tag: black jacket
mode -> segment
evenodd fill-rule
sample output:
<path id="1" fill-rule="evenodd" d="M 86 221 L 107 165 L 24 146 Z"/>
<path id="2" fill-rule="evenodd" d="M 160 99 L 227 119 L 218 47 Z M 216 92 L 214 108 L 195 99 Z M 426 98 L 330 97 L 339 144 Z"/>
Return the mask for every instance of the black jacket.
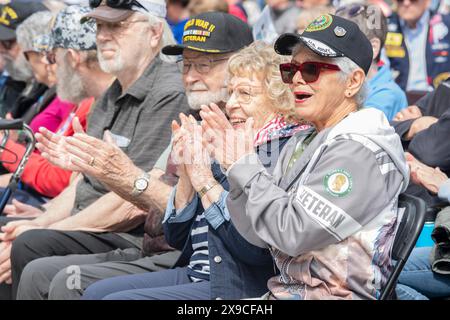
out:
<path id="1" fill-rule="evenodd" d="M 450 83 L 450 79 L 445 80 L 447 81 L 442 82 L 436 90 L 428 94 L 416 103 L 421 110 L 423 116 L 432 116 L 438 118 L 437 122 L 426 129 L 416 134 L 409 142 L 403 138 L 410 128 L 414 119 L 399 122 L 393 121 L 391 123 L 401 138 L 404 149 L 409 152 L 420 161 L 429 166 L 434 167 L 438 167 L 450 177 Z M 440 201 L 436 196 L 430 194 L 421 187 L 411 185 L 406 192 L 422 197 L 430 204 L 434 204 Z"/>

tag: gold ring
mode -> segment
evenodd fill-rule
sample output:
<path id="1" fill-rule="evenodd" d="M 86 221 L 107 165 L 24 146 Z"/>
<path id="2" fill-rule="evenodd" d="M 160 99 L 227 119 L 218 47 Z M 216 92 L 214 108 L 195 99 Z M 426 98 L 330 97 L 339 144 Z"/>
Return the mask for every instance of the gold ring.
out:
<path id="1" fill-rule="evenodd" d="M 95 157 L 91 157 L 91 159 L 89 163 L 90 166 L 93 166 L 95 161 Z"/>

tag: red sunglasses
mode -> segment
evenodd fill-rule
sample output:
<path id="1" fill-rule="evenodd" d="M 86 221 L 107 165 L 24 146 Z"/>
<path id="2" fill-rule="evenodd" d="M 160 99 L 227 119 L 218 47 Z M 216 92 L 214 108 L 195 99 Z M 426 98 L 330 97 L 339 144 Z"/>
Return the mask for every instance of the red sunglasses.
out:
<path id="1" fill-rule="evenodd" d="M 299 65 L 292 63 L 288 63 L 280 64 L 280 70 L 283 83 L 291 84 L 293 83 L 293 79 L 296 73 L 300 72 L 301 76 L 306 83 L 311 83 L 317 81 L 320 75 L 321 69 L 325 69 L 337 71 L 340 71 L 340 69 L 337 65 L 319 62 L 305 62 Z"/>

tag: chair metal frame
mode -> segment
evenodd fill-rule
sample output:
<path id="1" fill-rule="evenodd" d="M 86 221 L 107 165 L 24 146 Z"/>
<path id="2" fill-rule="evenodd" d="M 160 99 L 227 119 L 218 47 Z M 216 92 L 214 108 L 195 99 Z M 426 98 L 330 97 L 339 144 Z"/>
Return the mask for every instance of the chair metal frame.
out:
<path id="1" fill-rule="evenodd" d="M 395 296 L 395 289 L 397 282 L 399 276 L 418 239 L 424 225 L 426 213 L 426 204 L 422 199 L 406 194 L 400 194 L 399 199 L 398 208 L 405 208 L 402 219 L 396 233 L 392 250 L 392 257 L 396 262 L 393 270 L 381 294 L 380 300 L 384 300 L 393 299 Z"/>

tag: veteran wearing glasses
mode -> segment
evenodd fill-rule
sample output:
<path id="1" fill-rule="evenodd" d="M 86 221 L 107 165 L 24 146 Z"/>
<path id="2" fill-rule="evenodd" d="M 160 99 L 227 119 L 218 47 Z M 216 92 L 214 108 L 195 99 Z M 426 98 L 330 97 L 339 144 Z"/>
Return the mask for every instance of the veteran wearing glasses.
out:
<path id="1" fill-rule="evenodd" d="M 396 76 L 395 80 L 403 90 L 421 92 L 431 91 L 450 76 L 450 61 L 449 57 L 450 37 L 448 30 L 450 26 L 450 15 L 433 12 L 431 6 L 432 0 L 395 0 L 394 2 L 397 6 L 397 12 L 388 17 L 388 32 L 385 45 L 387 55 L 390 61 L 391 68 Z"/>
<path id="2" fill-rule="evenodd" d="M 311 122 L 313 127 L 292 137 L 282 151 L 273 173 L 268 172 L 261 163 L 252 147 L 232 148 L 233 137 L 241 137 L 243 146 L 247 146 L 254 136 L 250 121 L 246 122 L 245 129 L 233 128 L 223 115 L 208 106 L 201 114 L 209 134 L 210 152 L 221 164 L 231 185 L 227 204 L 233 224 L 248 242 L 269 249 L 281 274 L 268 280 L 269 293 L 265 296 L 274 299 L 376 299 L 385 284 L 391 269 L 390 253 L 396 230 L 398 210 L 398 195 L 407 187 L 408 171 L 399 138 L 380 111 L 375 109 L 363 109 L 365 78 L 372 61 L 372 46 L 355 23 L 333 15 L 324 15 L 315 19 L 302 34 L 283 34 L 276 40 L 275 49 L 281 55 L 293 55 L 290 63 L 280 65 L 282 80 L 289 84 L 295 99 L 295 112 L 297 117 Z"/>

